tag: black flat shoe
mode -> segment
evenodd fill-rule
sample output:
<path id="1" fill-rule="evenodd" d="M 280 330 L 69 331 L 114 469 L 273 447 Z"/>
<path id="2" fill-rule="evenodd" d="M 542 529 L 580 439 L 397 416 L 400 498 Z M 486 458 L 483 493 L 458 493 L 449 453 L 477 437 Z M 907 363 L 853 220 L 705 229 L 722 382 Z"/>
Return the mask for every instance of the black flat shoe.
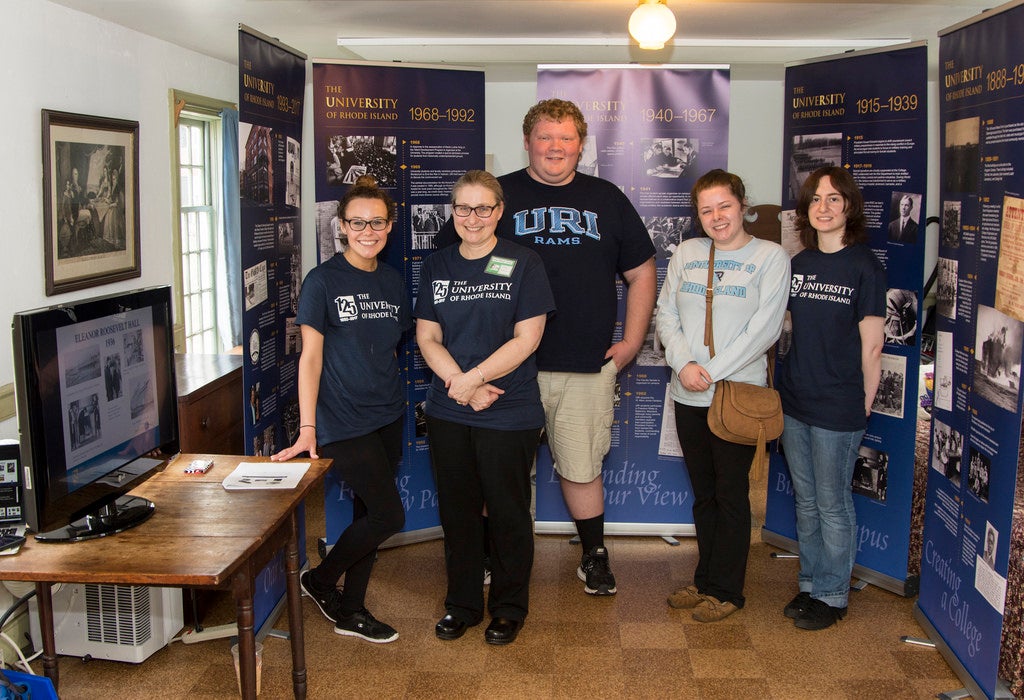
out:
<path id="1" fill-rule="evenodd" d="M 469 626 L 467 623 L 460 620 L 449 613 L 436 623 L 435 628 L 435 634 L 439 639 L 446 640 L 454 640 L 463 636 Z"/>
<path id="2" fill-rule="evenodd" d="M 506 645 L 514 642 L 523 624 L 522 620 L 511 619 L 501 617 L 497 617 L 492 619 L 485 631 L 485 641 L 490 644 L 497 645 Z"/>

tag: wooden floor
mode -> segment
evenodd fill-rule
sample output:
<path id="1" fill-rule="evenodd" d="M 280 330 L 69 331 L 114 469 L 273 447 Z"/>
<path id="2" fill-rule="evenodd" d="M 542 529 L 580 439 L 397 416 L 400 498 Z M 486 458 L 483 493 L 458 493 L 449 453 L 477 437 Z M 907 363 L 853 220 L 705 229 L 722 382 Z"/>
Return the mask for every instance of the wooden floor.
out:
<path id="1" fill-rule="evenodd" d="M 816 632 L 799 631 L 781 612 L 796 590 L 796 560 L 770 558 L 774 548 L 759 541 L 764 508 L 764 482 L 753 486 L 755 523 L 747 579 L 747 607 L 723 621 L 704 625 L 665 604 L 666 595 L 677 586 L 690 582 L 697 548 L 692 538 L 673 548 L 658 538 L 615 537 L 607 540 L 619 593 L 606 599 L 587 596 L 575 574 L 580 549 L 562 536 L 537 536 L 529 618 L 515 643 L 506 647 L 492 647 L 483 642 L 483 625 L 472 629 L 461 639 L 444 643 L 433 635 L 433 625 L 442 614 L 445 583 L 441 541 L 428 542 L 381 551 L 366 604 L 377 617 L 393 625 L 401 635 L 395 643 L 378 645 L 336 634 L 311 601 L 303 599 L 310 698 L 331 698 L 743 698 L 929 698 L 962 686 L 936 650 L 900 643 L 901 635 L 925 636 L 911 614 L 913 602 L 872 586 L 851 594 L 848 617 L 832 628 Z M 238 696 L 227 639 L 186 645 L 176 641 L 140 665 L 61 658 L 61 699 L 162 698 L 173 700 Z M 287 640 L 266 638 L 261 698 L 291 698 L 290 654 Z M 307 508 L 310 560 L 317 563 L 316 538 L 323 534 L 322 493 L 316 492 Z M 233 613 L 226 599 L 214 605 L 205 622 L 212 625 L 230 621 Z M 276 627 L 288 629 L 283 618 Z"/>

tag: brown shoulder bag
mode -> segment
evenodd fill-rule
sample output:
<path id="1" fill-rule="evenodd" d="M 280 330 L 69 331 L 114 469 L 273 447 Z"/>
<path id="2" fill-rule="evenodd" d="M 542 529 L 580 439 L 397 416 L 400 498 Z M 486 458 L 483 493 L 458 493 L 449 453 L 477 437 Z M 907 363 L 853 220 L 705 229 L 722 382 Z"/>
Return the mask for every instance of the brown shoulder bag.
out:
<path id="1" fill-rule="evenodd" d="M 739 444 L 757 446 L 752 464 L 754 479 L 760 478 L 766 457 L 765 442 L 779 437 L 783 430 L 783 415 L 779 394 L 773 387 L 774 346 L 768 350 L 767 365 L 767 387 L 726 380 L 717 381 L 713 400 L 708 413 L 708 425 L 713 434 L 725 440 Z M 715 355 L 712 322 L 712 304 L 714 281 L 714 243 L 712 242 L 709 258 L 709 269 L 706 296 L 705 345 L 709 347 L 711 358 Z"/>

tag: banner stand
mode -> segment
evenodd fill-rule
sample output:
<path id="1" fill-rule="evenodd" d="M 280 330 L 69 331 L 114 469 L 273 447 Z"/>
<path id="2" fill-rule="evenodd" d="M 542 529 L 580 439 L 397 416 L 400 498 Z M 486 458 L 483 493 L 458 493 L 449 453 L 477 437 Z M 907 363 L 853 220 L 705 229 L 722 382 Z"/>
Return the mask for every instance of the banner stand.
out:
<path id="1" fill-rule="evenodd" d="M 982 690 L 974 681 L 970 673 L 953 651 L 944 641 L 937 629 L 932 625 L 927 616 L 920 608 L 919 603 L 914 603 L 913 614 L 915 619 L 925 631 L 929 639 L 957 677 L 965 683 L 965 688 L 958 691 L 952 691 L 941 694 L 937 697 L 950 700 L 969 697 L 982 698 L 989 697 L 986 691 Z M 1007 699 L 1012 700 L 1016 697 L 1011 693 L 1006 682 L 1000 679 L 997 684 L 993 700 Z"/>
<path id="2" fill-rule="evenodd" d="M 892 577 L 875 570 L 856 563 L 852 571 L 853 577 L 883 589 L 904 597 L 911 597 L 917 595 L 919 588 L 919 576 L 910 576 L 905 580 Z M 797 540 L 778 534 L 763 527 L 761 531 L 761 541 L 784 550 L 792 557 L 798 557 L 799 547 Z"/>

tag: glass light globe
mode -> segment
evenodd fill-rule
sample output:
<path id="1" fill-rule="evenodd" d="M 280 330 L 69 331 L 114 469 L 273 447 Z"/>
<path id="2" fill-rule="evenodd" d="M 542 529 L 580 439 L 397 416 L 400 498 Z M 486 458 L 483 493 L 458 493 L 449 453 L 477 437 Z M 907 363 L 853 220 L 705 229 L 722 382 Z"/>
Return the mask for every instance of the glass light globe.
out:
<path id="1" fill-rule="evenodd" d="M 652 50 L 658 50 L 664 48 L 665 42 L 672 37 L 676 29 L 676 20 L 674 15 L 667 5 L 657 0 L 644 0 L 631 14 L 628 24 L 628 30 L 631 36 L 638 41 L 641 49 Z"/>

